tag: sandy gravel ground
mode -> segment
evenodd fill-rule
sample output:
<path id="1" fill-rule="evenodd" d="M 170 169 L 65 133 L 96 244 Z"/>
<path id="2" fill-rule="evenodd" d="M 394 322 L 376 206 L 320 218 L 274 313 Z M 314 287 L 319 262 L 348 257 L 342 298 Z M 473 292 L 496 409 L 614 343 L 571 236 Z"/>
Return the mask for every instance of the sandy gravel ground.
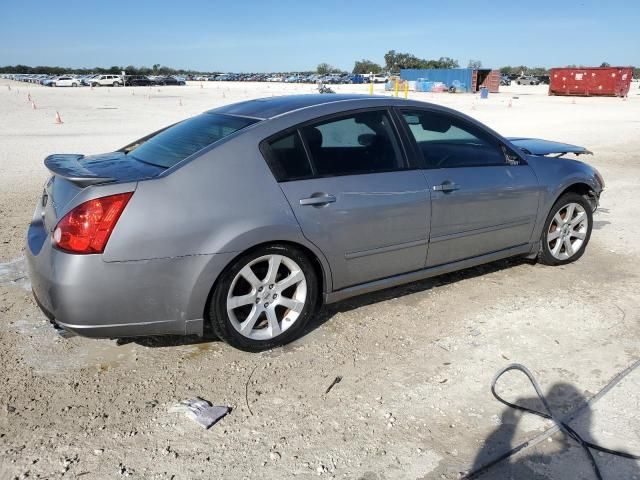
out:
<path id="1" fill-rule="evenodd" d="M 607 184 L 588 251 L 579 262 L 555 269 L 518 260 L 505 261 L 357 298 L 325 308 L 303 338 L 284 348 L 260 354 L 241 353 L 213 339 L 156 338 L 120 341 L 57 338 L 33 302 L 24 269 L 23 242 L 25 230 L 47 176 L 41 160 L 52 152 L 96 153 L 114 150 L 153 130 L 218 105 L 249 98 L 313 91 L 313 86 L 214 82 L 177 87 L 143 88 L 47 88 L 0 80 L 0 478 L 254 478 L 455 479 L 493 454 L 543 431 L 550 423 L 503 408 L 489 393 L 492 374 L 511 361 L 525 364 L 535 373 L 556 408 L 566 411 L 597 392 L 617 373 L 640 356 L 638 314 L 640 299 L 640 198 L 640 91 L 635 83 L 629 99 L 547 97 L 545 87 L 513 86 L 485 101 L 471 95 L 409 93 L 413 97 L 450 106 L 472 115 L 503 134 L 539 137 L 585 145 L 596 153 L 587 159 L 601 171 Z M 572 424 L 585 438 L 640 454 L 640 370 L 634 372 Z M 587 459 L 576 444 L 560 435 L 520 454 L 483 478 L 546 479 L 593 478 Z M 234 410 L 209 432 L 168 409 L 174 402 L 197 395 Z M 604 455 L 595 455 L 606 479 L 640 479 L 640 463 Z M 506 377 L 501 389 L 508 398 L 529 402 L 534 391 L 516 375 Z M 366 92 L 367 86 L 339 86 L 337 90 Z M 324 392 L 338 374 L 343 379 L 328 394 Z M 55 111 L 61 114 L 64 125 L 54 124 Z M 26 100 L 30 93 L 36 109 Z"/>

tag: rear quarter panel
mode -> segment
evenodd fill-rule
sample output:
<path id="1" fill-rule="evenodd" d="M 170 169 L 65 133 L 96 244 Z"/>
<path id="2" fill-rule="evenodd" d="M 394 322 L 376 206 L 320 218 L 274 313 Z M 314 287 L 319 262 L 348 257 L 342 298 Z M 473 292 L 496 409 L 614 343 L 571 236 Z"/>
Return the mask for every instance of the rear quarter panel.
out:
<path id="1" fill-rule="evenodd" d="M 239 135 L 218 145 L 164 177 L 140 182 L 118 223 L 104 253 L 104 261 L 115 262 L 200 255 L 240 253 L 261 243 L 281 241 L 295 242 L 312 250 L 323 264 L 326 280 L 330 281 L 329 267 L 321 252 L 305 239 L 285 197 L 267 166 L 252 136 Z M 330 283 L 324 286 L 330 289 Z"/>

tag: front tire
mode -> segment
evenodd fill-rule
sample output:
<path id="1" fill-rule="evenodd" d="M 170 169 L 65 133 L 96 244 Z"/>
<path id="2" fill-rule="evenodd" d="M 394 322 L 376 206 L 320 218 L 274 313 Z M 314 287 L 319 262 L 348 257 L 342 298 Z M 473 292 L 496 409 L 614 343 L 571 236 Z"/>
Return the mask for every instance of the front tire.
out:
<path id="1" fill-rule="evenodd" d="M 311 261 L 300 249 L 291 246 L 277 244 L 258 248 L 239 257 L 222 273 L 217 282 L 212 295 L 209 310 L 209 321 L 213 331 L 218 337 L 233 346 L 242 350 L 256 352 L 280 346 L 292 341 L 300 335 L 310 318 L 314 315 L 318 301 L 318 279 Z"/>
<path id="2" fill-rule="evenodd" d="M 541 239 L 541 249 L 539 255 L 539 261 L 546 265 L 562 265 L 576 261 L 583 255 L 591 235 L 593 224 L 593 217 L 592 208 L 587 199 L 576 193 L 570 192 L 561 196 L 551 209 L 545 223 Z"/>

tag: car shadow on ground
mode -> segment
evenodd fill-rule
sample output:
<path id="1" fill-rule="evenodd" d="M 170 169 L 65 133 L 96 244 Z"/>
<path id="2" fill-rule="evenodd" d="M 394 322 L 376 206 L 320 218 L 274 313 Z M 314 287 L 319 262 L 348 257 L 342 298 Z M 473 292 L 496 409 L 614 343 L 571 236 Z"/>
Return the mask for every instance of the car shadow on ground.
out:
<path id="1" fill-rule="evenodd" d="M 301 337 L 303 337 L 323 325 L 337 314 L 349 311 L 373 304 L 416 293 L 424 292 L 434 288 L 442 287 L 462 280 L 475 278 L 526 263 L 534 263 L 530 260 L 515 257 L 454 272 L 399 286 L 355 297 L 333 304 L 326 305 L 321 308 L 315 318 L 310 321 Z M 157 348 L 204 344 L 221 341 L 212 333 L 206 332 L 202 337 L 196 335 L 182 336 L 165 335 L 161 336 L 133 337 L 119 338 L 116 342 L 118 346 L 134 343 L 144 347 Z"/>
<path id="2" fill-rule="evenodd" d="M 323 306 L 314 320 L 309 323 L 305 331 L 305 335 L 320 327 L 339 313 L 343 313 L 376 303 L 382 302 L 409 295 L 428 291 L 432 289 L 446 286 L 463 280 L 475 278 L 524 264 L 532 264 L 536 262 L 520 257 L 514 257 L 454 272 L 433 277 L 399 286 L 365 294 L 335 303 Z"/>

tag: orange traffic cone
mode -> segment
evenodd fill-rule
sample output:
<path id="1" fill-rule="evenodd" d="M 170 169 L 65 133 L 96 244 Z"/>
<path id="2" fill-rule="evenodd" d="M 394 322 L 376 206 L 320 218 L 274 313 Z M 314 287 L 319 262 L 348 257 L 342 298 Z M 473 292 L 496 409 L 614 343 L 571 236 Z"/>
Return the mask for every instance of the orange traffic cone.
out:
<path id="1" fill-rule="evenodd" d="M 31 101 L 31 105 L 33 110 L 36 110 L 37 109 L 36 105 L 34 101 Z"/>
<path id="2" fill-rule="evenodd" d="M 63 122 L 59 113 L 56 110 L 55 120 L 55 124 L 63 124 Z"/>

